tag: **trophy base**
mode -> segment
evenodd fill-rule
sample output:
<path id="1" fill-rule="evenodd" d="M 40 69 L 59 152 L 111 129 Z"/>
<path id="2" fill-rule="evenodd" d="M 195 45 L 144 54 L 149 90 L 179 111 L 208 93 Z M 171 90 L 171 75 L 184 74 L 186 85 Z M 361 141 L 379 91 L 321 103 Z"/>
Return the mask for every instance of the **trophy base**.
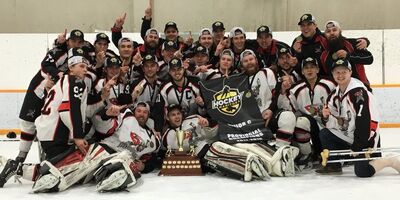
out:
<path id="1" fill-rule="evenodd" d="M 202 171 L 200 161 L 197 157 L 198 156 L 193 156 L 189 154 L 186 152 L 175 151 L 174 153 L 170 155 L 166 155 L 165 159 L 163 161 L 162 167 L 160 173 L 157 175 L 162 176 L 200 176 L 204 175 Z"/>

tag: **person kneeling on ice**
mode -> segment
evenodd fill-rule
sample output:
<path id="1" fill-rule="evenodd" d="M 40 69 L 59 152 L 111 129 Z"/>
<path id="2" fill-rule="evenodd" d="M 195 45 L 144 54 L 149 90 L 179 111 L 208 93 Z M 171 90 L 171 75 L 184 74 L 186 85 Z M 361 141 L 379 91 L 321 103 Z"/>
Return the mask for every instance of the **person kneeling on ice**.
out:
<path id="1" fill-rule="evenodd" d="M 338 85 L 334 91 L 328 96 L 327 103 L 322 112 L 323 116 L 323 121 L 326 125 L 326 128 L 321 130 L 319 135 L 323 149 L 334 150 L 344 150 L 349 149 L 353 152 L 359 152 L 369 148 L 377 148 L 379 139 L 377 111 L 373 95 L 360 80 L 351 77 L 352 69 L 348 60 L 339 59 L 333 63 L 332 70 L 332 74 L 334 79 Z M 366 159 L 361 161 L 354 161 L 354 170 L 357 177 L 371 177 L 377 172 L 386 167 L 391 167 L 400 172 L 400 155 L 384 157 L 373 160 Z M 328 161 L 327 165 L 316 170 L 318 174 L 342 174 L 342 169 L 341 163 L 330 163 Z M 365 154 L 351 153 L 356 158 L 367 158 Z M 333 156 L 328 160 L 337 160 L 337 156 Z M 377 153 L 373 153 L 370 157 L 378 157 Z"/>

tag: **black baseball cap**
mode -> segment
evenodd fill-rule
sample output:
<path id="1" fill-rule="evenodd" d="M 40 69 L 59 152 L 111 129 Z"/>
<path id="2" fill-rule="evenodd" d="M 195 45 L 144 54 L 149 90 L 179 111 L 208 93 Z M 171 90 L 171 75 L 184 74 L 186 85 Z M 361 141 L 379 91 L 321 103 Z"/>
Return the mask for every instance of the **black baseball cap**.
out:
<path id="1" fill-rule="evenodd" d="M 169 40 L 167 40 L 163 43 L 162 48 L 162 50 L 178 50 L 179 48 L 177 43 L 173 41 Z"/>
<path id="2" fill-rule="evenodd" d="M 84 33 L 81 31 L 77 29 L 73 30 L 70 32 L 69 40 L 70 39 L 78 39 L 84 41 Z"/>
<path id="3" fill-rule="evenodd" d="M 178 31 L 177 24 L 174 22 L 171 21 L 165 24 L 164 32 L 169 28 L 171 27 L 175 29 L 177 30 L 175 31 Z"/>
<path id="4" fill-rule="evenodd" d="M 257 38 L 260 34 L 264 33 L 267 33 L 268 35 L 272 35 L 272 33 L 271 29 L 267 26 L 263 25 L 264 26 L 260 26 L 257 30 Z"/>
<path id="5" fill-rule="evenodd" d="M 318 64 L 317 60 L 311 57 L 308 57 L 302 60 L 302 62 L 301 67 L 303 68 L 306 64 L 310 63 L 314 65 L 314 66 L 318 66 Z"/>
<path id="6" fill-rule="evenodd" d="M 153 62 L 157 63 L 158 62 L 157 58 L 153 55 L 152 54 L 148 54 L 144 56 L 142 62 L 143 63 L 148 62 L 151 61 L 149 62 Z"/>
<path id="7" fill-rule="evenodd" d="M 212 26 L 212 31 L 215 32 L 219 30 L 225 30 L 224 25 L 222 22 L 218 21 L 217 21 L 213 23 Z"/>
<path id="8" fill-rule="evenodd" d="M 316 21 L 314 16 L 310 14 L 305 14 L 301 16 L 299 21 L 298 24 L 299 25 L 303 24 L 302 23 L 302 22 L 315 23 Z"/>
<path id="9" fill-rule="evenodd" d="M 96 36 L 96 38 L 95 43 L 99 41 L 100 40 L 104 40 L 108 42 L 106 43 L 110 43 L 109 37 L 104 33 L 98 33 Z"/>
<path id="10" fill-rule="evenodd" d="M 335 61 L 332 65 L 331 71 L 333 71 L 334 68 L 341 66 L 343 66 L 349 69 L 350 70 L 352 69 L 351 65 L 349 61 L 345 59 L 339 59 Z"/>
<path id="11" fill-rule="evenodd" d="M 119 59 L 115 57 L 108 57 L 107 59 L 106 57 L 105 66 L 106 67 L 112 67 L 114 66 L 121 67 L 121 63 Z"/>
<path id="12" fill-rule="evenodd" d="M 209 54 L 208 49 L 205 47 L 201 45 L 199 45 L 195 47 L 194 52 L 195 56 L 197 54 L 204 54 L 208 56 Z"/>
<path id="13" fill-rule="evenodd" d="M 176 68 L 180 68 L 184 67 L 182 65 L 182 60 L 178 58 L 173 58 L 169 61 L 168 65 L 169 67 L 169 69 Z"/>
<path id="14" fill-rule="evenodd" d="M 78 47 L 77 48 L 73 48 L 69 49 L 68 54 L 68 66 L 71 66 L 76 64 L 81 63 L 89 64 L 89 61 L 85 58 L 87 57 L 86 53 L 82 48 Z"/>
<path id="15" fill-rule="evenodd" d="M 287 48 L 283 47 L 279 49 L 277 53 L 278 57 L 285 54 L 291 54 L 290 50 Z"/>

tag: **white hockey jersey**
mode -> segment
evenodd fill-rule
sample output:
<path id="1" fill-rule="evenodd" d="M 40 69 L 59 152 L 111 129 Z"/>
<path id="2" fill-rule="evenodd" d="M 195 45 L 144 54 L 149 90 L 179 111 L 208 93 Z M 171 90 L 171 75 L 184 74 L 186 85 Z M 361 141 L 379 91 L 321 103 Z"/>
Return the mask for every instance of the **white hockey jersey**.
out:
<path id="1" fill-rule="evenodd" d="M 336 88 L 335 84 L 331 81 L 327 79 L 317 79 L 314 88 L 311 88 L 311 85 L 305 80 L 300 81 L 300 82 L 290 89 L 288 94 L 280 94 L 278 101 L 278 106 L 279 108 L 292 111 L 296 113 L 300 112 L 302 114 L 306 114 L 311 116 L 316 117 L 320 114 L 329 94 Z"/>
<path id="2" fill-rule="evenodd" d="M 183 88 L 178 86 L 172 81 L 167 82 L 161 89 L 161 95 L 165 104 L 165 108 L 172 104 L 177 104 L 181 106 L 183 110 L 185 116 L 187 116 L 203 112 L 201 108 L 195 103 L 195 97 L 200 96 L 200 92 L 198 84 L 198 80 L 193 77 L 185 77 L 185 82 Z"/>
<path id="3" fill-rule="evenodd" d="M 84 138 L 84 121 L 86 120 L 86 116 L 91 116 L 104 105 L 101 103 L 92 105 L 88 107 L 87 104 L 87 97 L 88 95 L 86 86 L 83 80 L 76 79 L 74 76 L 66 75 L 56 83 L 49 92 L 46 98 L 45 103 L 41 111 L 41 115 L 35 120 L 35 124 L 37 131 L 37 138 L 41 141 L 53 141 L 63 143 L 67 143 L 69 139 L 78 138 Z"/>
<path id="4" fill-rule="evenodd" d="M 249 76 L 249 84 L 254 95 L 261 113 L 265 110 L 270 108 L 272 101 L 274 92 L 277 82 L 274 72 L 268 68 L 264 68 L 259 70 L 255 75 Z"/>
<path id="5" fill-rule="evenodd" d="M 96 115 L 93 119 L 93 123 L 95 127 L 96 131 L 110 136 L 102 140 L 101 143 L 105 144 L 113 149 L 118 152 L 120 152 L 124 150 L 128 150 L 137 155 L 137 158 L 141 158 L 144 154 L 150 154 L 158 151 L 158 150 L 161 145 L 160 140 L 149 125 L 151 124 L 151 119 L 145 127 L 140 126 L 133 113 L 130 109 L 127 109 L 117 117 L 113 118 L 102 119 L 102 116 Z"/>
<path id="6" fill-rule="evenodd" d="M 367 89 L 361 81 L 352 77 L 351 80 L 345 92 L 341 93 L 338 86 L 330 95 L 327 100 L 331 114 L 326 122 L 326 126 L 333 134 L 352 145 L 351 149 L 355 151 L 359 151 L 365 148 L 372 147 L 376 147 L 379 138 L 378 129 L 379 116 L 378 118 L 376 103 L 372 94 Z"/>
<path id="7" fill-rule="evenodd" d="M 130 94 L 129 91 L 129 85 L 126 85 L 122 83 L 119 83 L 110 88 L 110 93 L 109 97 L 106 101 L 107 105 L 107 107 L 111 105 L 117 105 L 118 103 L 117 98 L 122 94 Z M 96 93 L 100 93 L 101 91 L 104 87 L 107 82 L 107 81 L 104 77 L 103 79 L 99 79 L 95 86 L 95 89 Z"/>

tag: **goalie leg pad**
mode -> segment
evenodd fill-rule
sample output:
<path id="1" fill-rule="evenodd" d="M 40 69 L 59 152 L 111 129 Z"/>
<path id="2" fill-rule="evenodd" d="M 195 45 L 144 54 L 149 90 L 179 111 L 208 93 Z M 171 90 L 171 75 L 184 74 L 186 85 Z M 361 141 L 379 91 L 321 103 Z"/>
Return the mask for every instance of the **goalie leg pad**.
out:
<path id="1" fill-rule="evenodd" d="M 40 174 L 38 179 L 35 183 L 32 189 L 34 193 L 43 192 L 53 192 L 66 190 L 68 188 L 78 182 L 86 176 L 92 173 L 100 166 L 102 160 L 107 158 L 109 155 L 104 149 L 104 148 L 97 144 L 93 144 L 89 146 L 88 153 L 83 157 L 77 150 L 65 157 L 54 165 L 49 161 L 43 161 L 41 164 Z M 59 183 L 54 185 L 52 184 L 46 185 L 47 178 L 50 181 L 59 180 Z M 45 176 L 50 173 L 52 175 Z M 50 186 L 54 186 L 51 189 Z M 56 186 L 58 188 L 54 188 Z"/>
<path id="2" fill-rule="evenodd" d="M 277 150 L 273 156 L 271 161 L 272 163 L 272 175 L 281 176 L 294 176 L 295 174 L 295 165 L 294 160 L 297 156 L 299 153 L 299 148 L 287 145 L 281 147 Z"/>
<path id="3" fill-rule="evenodd" d="M 207 162 L 207 165 L 217 171 L 225 175 L 235 178 L 239 178 L 245 181 L 251 181 L 253 176 L 253 172 L 262 179 L 264 179 L 266 171 L 263 166 L 260 162 L 258 157 L 254 154 L 233 146 L 220 142 L 216 142 L 212 144 L 209 150 L 204 157 Z"/>
<path id="4" fill-rule="evenodd" d="M 271 148 L 268 148 L 267 146 L 257 143 L 236 143 L 238 144 L 234 144 L 234 146 L 245 150 L 253 153 L 259 156 L 262 163 L 268 174 L 271 174 L 272 170 L 272 166 L 271 159 L 272 161 L 272 156 L 275 152 L 276 151 Z"/>
<path id="5" fill-rule="evenodd" d="M 135 163 L 132 158 L 128 151 L 124 151 L 117 154 L 112 158 L 103 164 L 94 174 L 96 182 L 96 191 L 100 192 L 115 191 L 120 191 L 132 186 L 136 184 L 136 180 L 134 172 L 136 170 Z"/>

